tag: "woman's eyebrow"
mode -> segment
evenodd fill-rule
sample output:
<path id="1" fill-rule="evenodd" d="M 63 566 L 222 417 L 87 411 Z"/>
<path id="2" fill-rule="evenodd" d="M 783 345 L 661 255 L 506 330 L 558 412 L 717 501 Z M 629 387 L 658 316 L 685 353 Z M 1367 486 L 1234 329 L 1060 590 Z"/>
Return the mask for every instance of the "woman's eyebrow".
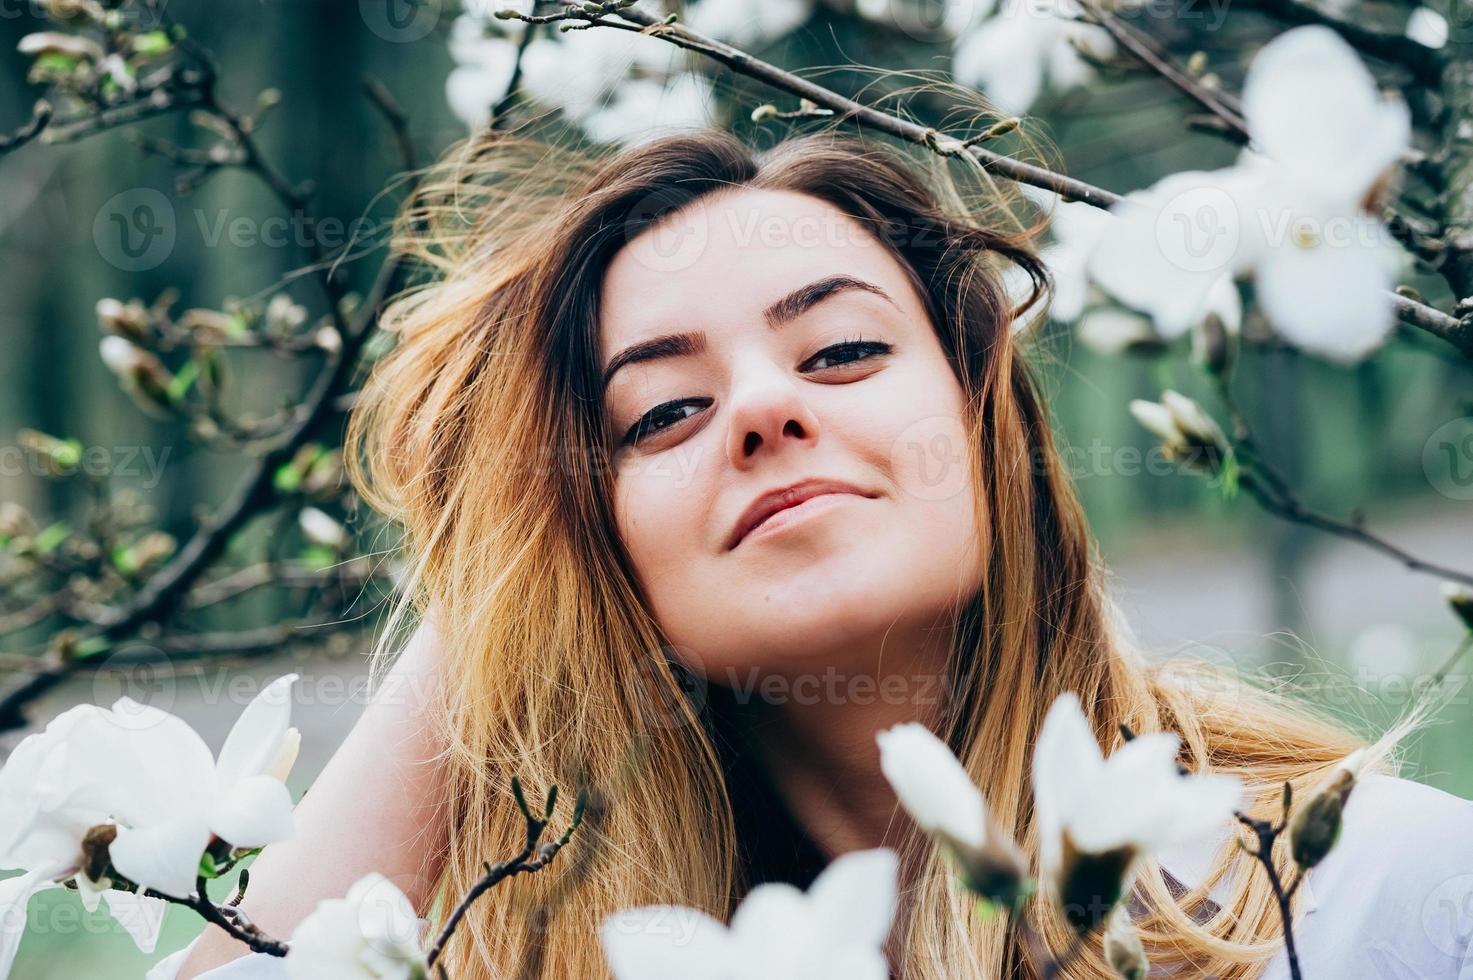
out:
<path id="1" fill-rule="evenodd" d="M 823 277 L 793 290 L 767 307 L 763 315 L 770 329 L 779 330 L 828 297 L 851 290 L 861 290 L 877 295 L 898 308 L 896 303 L 884 289 L 873 283 L 844 274 L 836 274 Z M 706 348 L 706 334 L 702 331 L 692 331 L 659 336 L 631 345 L 613 356 L 604 372 L 601 386 L 605 391 L 615 373 L 628 364 L 699 353 Z"/>

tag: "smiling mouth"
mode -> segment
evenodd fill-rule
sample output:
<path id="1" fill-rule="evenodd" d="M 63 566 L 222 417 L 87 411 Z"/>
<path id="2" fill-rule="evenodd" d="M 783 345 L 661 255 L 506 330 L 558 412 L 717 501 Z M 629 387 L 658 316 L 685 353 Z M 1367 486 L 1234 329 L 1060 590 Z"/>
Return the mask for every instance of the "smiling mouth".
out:
<path id="1" fill-rule="evenodd" d="M 806 497 L 802 501 L 775 511 L 747 530 L 733 546 L 734 549 L 753 537 L 776 533 L 789 526 L 804 521 L 809 517 L 830 509 L 845 498 L 868 499 L 864 494 L 842 490 L 832 490 Z"/>

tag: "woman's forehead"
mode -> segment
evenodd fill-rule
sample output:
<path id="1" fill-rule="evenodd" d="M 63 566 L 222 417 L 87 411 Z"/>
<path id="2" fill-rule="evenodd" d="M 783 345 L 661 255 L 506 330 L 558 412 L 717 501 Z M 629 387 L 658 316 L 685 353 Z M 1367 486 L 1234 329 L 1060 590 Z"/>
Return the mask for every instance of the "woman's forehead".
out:
<path id="1" fill-rule="evenodd" d="M 600 347 L 605 360 L 617 347 L 675 329 L 695 329 L 707 324 L 718 325 L 724 317 L 745 321 L 767 309 L 776 300 L 795 289 L 825 277 L 842 274 L 874 283 L 896 298 L 908 288 L 905 274 L 893 256 L 862 224 L 824 200 L 793 192 L 745 188 L 705 196 L 641 233 L 617 253 L 605 273 L 600 296 Z"/>

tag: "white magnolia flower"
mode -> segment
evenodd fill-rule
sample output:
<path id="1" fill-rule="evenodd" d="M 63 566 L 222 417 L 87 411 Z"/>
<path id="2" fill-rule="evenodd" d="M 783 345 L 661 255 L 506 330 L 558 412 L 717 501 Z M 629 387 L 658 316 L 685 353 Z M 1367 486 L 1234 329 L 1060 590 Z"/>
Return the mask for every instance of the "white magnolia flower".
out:
<path id="1" fill-rule="evenodd" d="M 1405 30 L 1405 35 L 1412 40 L 1429 48 L 1439 49 L 1445 46 L 1449 37 L 1449 26 L 1445 17 L 1440 12 L 1430 7 L 1422 6 L 1415 9 L 1409 17 Z"/>
<path id="2" fill-rule="evenodd" d="M 286 974 L 294 980 L 411 980 L 425 976 L 425 951 L 422 940 L 424 920 L 419 919 L 407 897 L 390 880 L 378 873 L 370 873 L 352 884 L 345 898 L 323 900 L 298 926 L 291 937 L 285 962 Z"/>
<path id="3" fill-rule="evenodd" d="M 710 124 L 714 117 L 714 96 L 709 79 L 699 72 L 682 71 L 667 82 L 651 78 L 635 79 L 623 82 L 607 105 L 586 117 L 581 124 L 592 139 L 601 142 L 618 142 L 629 145 L 651 139 L 666 132 Z"/>
<path id="4" fill-rule="evenodd" d="M 663 77 L 671 72 L 681 52 L 675 45 L 651 36 L 616 29 L 595 27 L 539 35 L 527 46 L 522 59 L 522 86 L 530 96 L 540 102 L 561 108 L 568 117 L 579 122 L 600 108 L 608 97 L 635 72 L 642 76 Z"/>
<path id="5" fill-rule="evenodd" d="M 1119 869 L 1120 891 L 1128 884 L 1134 864 L 1156 850 L 1213 831 L 1230 819 L 1243 794 L 1238 778 L 1220 774 L 1182 775 L 1177 768 L 1178 736 L 1170 733 L 1139 734 L 1106 760 L 1074 693 L 1061 694 L 1047 712 L 1034 752 L 1032 780 L 1040 843 L 1040 863 L 1044 877 L 1052 882 L 1066 911 L 1084 909 L 1091 925 L 1100 921 L 1120 894 L 1094 894 L 1100 887 L 1098 871 L 1075 874 L 1088 862 L 1099 859 Z M 1091 894 L 1075 893 L 1076 877 L 1089 887 Z"/>
<path id="6" fill-rule="evenodd" d="M 1054 291 L 1049 315 L 1058 322 L 1075 323 L 1082 340 L 1104 353 L 1117 353 L 1129 345 L 1151 341 L 1152 324 L 1135 320 L 1120 310 L 1098 309 L 1099 291 L 1091 284 L 1089 263 L 1108 230 L 1120 220 L 1110 212 L 1077 201 L 1065 202 L 1053 191 L 1023 185 L 1023 193 L 1049 216 L 1053 241 L 1039 252 L 1054 279 Z M 1216 314 L 1228 332 L 1238 333 L 1242 319 L 1241 301 L 1230 274 L 1221 274 L 1205 295 L 1195 299 L 1194 306 L 1178 310 L 1158 307 L 1153 333 L 1162 340 L 1174 339 L 1201 322 L 1208 314 Z M 1102 316 L 1100 323 L 1090 322 Z"/>
<path id="7" fill-rule="evenodd" d="M 164 915 L 164 901 L 110 888 L 110 881 L 83 850 L 90 829 L 109 826 L 116 792 L 107 759 L 87 759 L 80 753 L 85 731 L 94 728 L 116 739 L 118 730 L 106 709 L 82 704 L 57 715 L 42 732 L 29 734 L 12 752 L 0 770 L 0 869 L 23 869 L 23 873 L 0 882 L 0 977 L 8 975 L 25 930 L 27 902 L 35 893 L 73 880 L 88 911 L 96 909 L 99 898 L 105 898 L 111 915 L 131 935 L 141 952 L 152 953 Z"/>
<path id="8" fill-rule="evenodd" d="M 1377 196 L 1383 176 L 1409 146 L 1410 119 L 1404 102 L 1382 99 L 1373 79 L 1348 44 L 1327 27 L 1309 26 L 1288 31 L 1264 47 L 1251 64 L 1244 86 L 1243 109 L 1253 143 L 1234 166 L 1217 171 L 1180 173 L 1126 198 L 1092 254 L 1088 268 L 1095 281 L 1126 304 L 1151 314 L 1160 328 L 1195 318 L 1207 295 L 1226 276 L 1254 275 L 1256 295 L 1269 321 L 1286 340 L 1306 350 L 1345 361 L 1362 357 L 1383 340 L 1395 322 L 1390 295 L 1402 258 L 1384 223 L 1364 209 Z"/>
<path id="9" fill-rule="evenodd" d="M 699 910 L 672 906 L 642 907 L 607 917 L 599 933 L 615 980 L 886 980 L 890 973 L 883 947 L 895 916 L 898 863 L 893 850 L 881 848 L 847 854 L 835 860 L 817 877 L 806 893 L 784 883 L 763 883 L 752 890 L 734 914 L 729 928 Z"/>
<path id="10" fill-rule="evenodd" d="M 948 746 L 922 724 L 910 723 L 895 726 L 878 734 L 882 771 L 908 813 L 928 833 L 945 835 L 971 848 L 981 848 L 985 838 L 987 811 L 983 795 Z"/>
<path id="11" fill-rule="evenodd" d="M 175 898 L 192 894 L 202 854 L 214 836 L 237 848 L 257 848 L 290 837 L 294 831 L 292 798 L 282 779 L 297 751 L 298 738 L 289 726 L 291 686 L 299 676 L 292 672 L 273 681 L 247 706 L 230 731 L 217 760 L 199 735 L 181 718 L 123 697 L 113 709 L 119 720 L 113 735 L 126 755 L 119 766 L 127 787 L 116 813 L 119 831 L 109 850 L 113 866 L 127 879 Z M 85 751 L 104 755 L 100 745 L 88 745 Z"/>
<path id="12" fill-rule="evenodd" d="M 1094 68 L 1080 55 L 1077 44 L 1098 58 L 1107 58 L 1115 52 L 1114 42 L 1103 28 L 1077 21 L 1082 10 L 1074 0 L 1004 0 L 996 15 L 957 37 L 953 52 L 953 75 L 960 83 L 980 88 L 1000 110 L 1015 115 L 1027 113 L 1047 83 L 1062 91 L 1085 83 L 1094 76 Z"/>
<path id="13" fill-rule="evenodd" d="M 813 0 L 699 0 L 686 8 L 682 21 L 697 32 L 743 49 L 761 45 L 786 35 L 806 23 L 813 11 Z"/>
<path id="14" fill-rule="evenodd" d="M 1012 839 L 992 821 L 982 794 L 950 748 L 921 723 L 900 724 L 878 734 L 882 771 L 904 807 L 922 829 L 937 838 L 958 867 L 967 886 L 982 897 L 1012 909 L 1030 890 L 1026 860 Z"/>

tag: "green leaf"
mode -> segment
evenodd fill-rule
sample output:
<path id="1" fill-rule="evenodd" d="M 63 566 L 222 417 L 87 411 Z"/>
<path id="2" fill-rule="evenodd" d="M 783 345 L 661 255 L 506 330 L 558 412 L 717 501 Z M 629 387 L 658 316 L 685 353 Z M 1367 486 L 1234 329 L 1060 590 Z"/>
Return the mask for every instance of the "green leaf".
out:
<path id="1" fill-rule="evenodd" d="M 166 392 L 171 402 L 178 403 L 186 393 L 198 375 L 198 365 L 196 361 L 190 360 L 184 364 L 181 368 L 171 379 Z"/>
<path id="2" fill-rule="evenodd" d="M 339 557 L 332 549 L 319 546 L 310 546 L 301 551 L 300 559 L 316 571 L 323 571 L 339 563 Z"/>
<path id="3" fill-rule="evenodd" d="M 96 636 L 88 639 L 77 645 L 73 654 L 74 658 L 82 658 L 94 656 L 110 649 L 112 644 L 104 637 Z"/>
<path id="4" fill-rule="evenodd" d="M 76 68 L 78 64 L 77 59 L 69 55 L 54 51 L 39 54 L 34 64 L 37 69 L 58 74 L 68 74 Z"/>
<path id="5" fill-rule="evenodd" d="M 147 57 L 157 56 L 168 52 L 173 46 L 173 42 L 167 33 L 163 31 L 153 31 L 133 37 L 132 44 L 134 52 Z"/>
<path id="6" fill-rule="evenodd" d="M 198 872 L 200 876 L 210 879 L 218 878 L 220 873 L 214 859 L 210 853 L 206 852 L 201 855 Z"/>
<path id="7" fill-rule="evenodd" d="M 69 524 L 63 520 L 52 524 L 40 532 L 35 539 L 35 549 L 40 553 L 49 553 L 65 541 L 71 532 Z"/>
<path id="8" fill-rule="evenodd" d="M 73 470 L 81 463 L 83 452 L 82 444 L 75 438 L 69 438 L 64 440 L 60 440 L 51 447 L 51 456 L 54 463 L 60 468 L 66 470 Z"/>
<path id="9" fill-rule="evenodd" d="M 131 547 L 120 546 L 112 550 L 111 560 L 115 568 L 125 576 L 131 576 L 137 573 L 140 568 L 136 555 Z"/>
<path id="10" fill-rule="evenodd" d="M 1221 466 L 1220 476 L 1222 481 L 1222 492 L 1225 500 L 1230 501 L 1235 499 L 1239 491 L 1239 483 L 1240 469 L 1236 454 L 1229 452 L 1224 456 Z"/>
<path id="11" fill-rule="evenodd" d="M 296 466 L 290 463 L 279 466 L 275 473 L 273 481 L 276 489 L 281 492 L 288 493 L 298 490 L 302 483 L 303 475 Z"/>

